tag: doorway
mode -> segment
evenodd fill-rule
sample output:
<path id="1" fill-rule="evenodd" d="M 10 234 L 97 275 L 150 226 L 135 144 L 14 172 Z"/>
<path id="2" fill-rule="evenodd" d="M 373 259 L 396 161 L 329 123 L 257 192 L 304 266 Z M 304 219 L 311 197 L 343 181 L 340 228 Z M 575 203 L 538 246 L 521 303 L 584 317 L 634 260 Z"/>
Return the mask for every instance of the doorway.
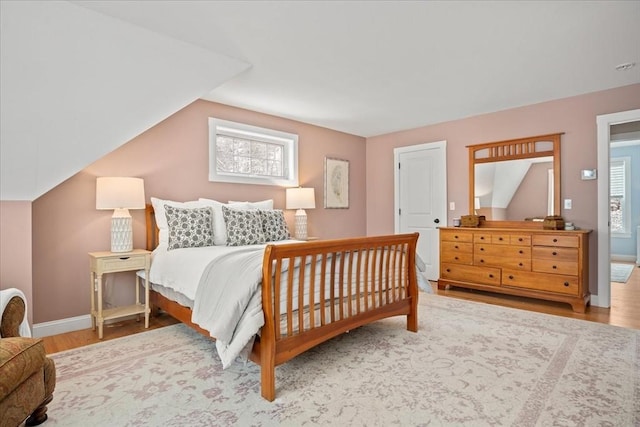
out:
<path id="1" fill-rule="evenodd" d="M 611 127 L 618 124 L 640 121 L 640 109 L 597 116 L 597 165 L 599 173 L 597 190 L 598 230 L 598 294 L 591 297 L 591 304 L 600 307 L 611 307 L 610 257 L 611 253 L 610 234 L 610 180 L 609 176 L 610 166 L 610 153 Z"/>
<path id="2" fill-rule="evenodd" d="M 425 267 L 425 275 L 428 280 L 437 280 L 439 276 L 439 239 L 438 226 L 446 226 L 447 218 L 446 140 L 394 149 L 394 199 L 395 207 L 394 211 L 395 233 L 402 233 L 418 232 L 420 236 L 418 243 L 417 252 Z"/>

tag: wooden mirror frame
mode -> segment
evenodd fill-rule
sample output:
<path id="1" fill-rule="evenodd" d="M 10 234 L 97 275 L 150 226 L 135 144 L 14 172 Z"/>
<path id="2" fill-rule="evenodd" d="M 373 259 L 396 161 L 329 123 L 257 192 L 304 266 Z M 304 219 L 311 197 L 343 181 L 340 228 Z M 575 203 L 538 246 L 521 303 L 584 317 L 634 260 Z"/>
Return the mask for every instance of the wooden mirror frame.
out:
<path id="1" fill-rule="evenodd" d="M 469 213 L 474 215 L 475 183 L 475 168 L 476 164 L 550 156 L 553 157 L 554 183 L 554 215 L 561 216 L 561 166 L 560 151 L 561 133 L 550 134 L 481 144 L 467 146 L 469 153 Z M 484 221 L 483 225 L 495 227 L 508 226 L 524 226 L 529 225 L 533 228 L 538 228 L 543 223 L 535 223 L 531 221 Z M 539 149 L 537 142 L 552 142 L 552 150 Z M 476 152 L 487 149 L 488 156 L 476 159 Z"/>

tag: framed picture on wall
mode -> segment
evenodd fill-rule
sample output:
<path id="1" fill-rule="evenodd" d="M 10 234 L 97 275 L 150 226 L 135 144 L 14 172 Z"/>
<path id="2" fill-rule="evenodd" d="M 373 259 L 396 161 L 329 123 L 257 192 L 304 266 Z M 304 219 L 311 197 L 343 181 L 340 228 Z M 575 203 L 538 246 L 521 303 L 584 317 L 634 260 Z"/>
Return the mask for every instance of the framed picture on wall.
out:
<path id="1" fill-rule="evenodd" d="M 325 157 L 324 172 L 324 208 L 331 208 L 344 209 L 349 208 L 349 161 L 335 158 Z"/>

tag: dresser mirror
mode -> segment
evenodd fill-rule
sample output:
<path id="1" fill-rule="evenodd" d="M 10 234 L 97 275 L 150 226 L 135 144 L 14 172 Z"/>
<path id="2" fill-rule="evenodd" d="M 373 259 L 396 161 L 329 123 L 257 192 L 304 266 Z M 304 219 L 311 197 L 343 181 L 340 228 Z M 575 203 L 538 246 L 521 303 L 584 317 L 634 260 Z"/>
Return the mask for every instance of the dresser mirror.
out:
<path id="1" fill-rule="evenodd" d="M 488 222 L 503 221 L 541 222 L 546 215 L 560 215 L 561 210 L 560 177 L 560 142 L 562 133 L 552 134 L 468 146 L 469 152 L 469 198 L 470 214 L 484 215 Z M 491 225 L 500 226 L 500 223 Z"/>

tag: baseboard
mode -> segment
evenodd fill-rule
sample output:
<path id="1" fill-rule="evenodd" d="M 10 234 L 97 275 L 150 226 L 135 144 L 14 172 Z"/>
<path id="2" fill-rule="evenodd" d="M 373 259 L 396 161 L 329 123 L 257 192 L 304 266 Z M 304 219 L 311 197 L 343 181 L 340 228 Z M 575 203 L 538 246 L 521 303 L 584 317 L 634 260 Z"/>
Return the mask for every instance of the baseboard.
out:
<path id="1" fill-rule="evenodd" d="M 33 326 L 33 336 L 38 338 L 48 336 L 90 328 L 91 326 L 91 316 L 87 314 L 87 315 L 78 316 L 69 318 L 35 324 Z"/>
<path id="2" fill-rule="evenodd" d="M 637 259 L 635 255 L 621 255 L 611 254 L 610 259 L 614 262 L 618 261 L 621 262 L 627 262 L 636 263 Z"/>

